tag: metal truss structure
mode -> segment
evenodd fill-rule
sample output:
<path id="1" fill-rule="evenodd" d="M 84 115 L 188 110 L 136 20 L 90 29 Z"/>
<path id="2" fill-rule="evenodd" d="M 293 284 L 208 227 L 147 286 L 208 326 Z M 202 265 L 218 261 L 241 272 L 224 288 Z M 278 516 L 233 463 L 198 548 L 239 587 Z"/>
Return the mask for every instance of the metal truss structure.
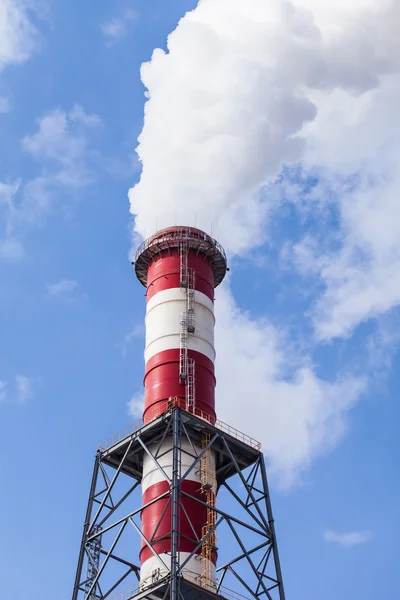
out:
<path id="1" fill-rule="evenodd" d="M 285 600 L 264 458 L 260 448 L 256 442 L 221 424 L 211 424 L 205 419 L 175 406 L 153 421 L 99 449 L 96 456 L 76 574 L 72 600 L 124 600 L 148 598 L 152 600 L 201 600 L 223 598 L 238 600 L 245 598 L 272 600 Z M 198 544 L 188 558 L 181 559 L 179 521 L 182 510 L 188 518 L 185 508 L 185 497 L 215 512 L 213 525 L 202 539 L 197 539 Z M 154 549 L 153 542 L 159 524 L 155 526 L 153 539 L 147 539 L 141 530 L 140 515 L 142 510 L 161 498 L 167 498 L 166 507 L 159 520 L 163 519 L 168 507 L 171 512 L 171 564 L 167 565 Z M 185 492 L 181 485 L 193 469 L 198 472 L 204 455 L 212 449 L 216 458 L 217 504 L 211 506 Z M 201 560 L 201 549 L 209 537 L 216 535 L 220 545 L 216 584 L 211 584 L 185 568 L 191 557 Z M 140 485 L 144 452 L 148 455 L 169 483 L 169 491 L 145 505 L 141 504 Z M 132 562 L 132 557 L 138 554 L 138 541 L 147 546 L 158 559 L 159 566 L 148 580 L 140 581 L 140 567 Z M 161 450 L 166 436 L 173 436 L 172 477 L 168 476 L 160 464 Z M 182 473 L 182 454 L 188 446 L 181 441 L 188 440 L 191 450 L 191 465 Z M 209 442 L 201 445 L 205 433 Z"/>

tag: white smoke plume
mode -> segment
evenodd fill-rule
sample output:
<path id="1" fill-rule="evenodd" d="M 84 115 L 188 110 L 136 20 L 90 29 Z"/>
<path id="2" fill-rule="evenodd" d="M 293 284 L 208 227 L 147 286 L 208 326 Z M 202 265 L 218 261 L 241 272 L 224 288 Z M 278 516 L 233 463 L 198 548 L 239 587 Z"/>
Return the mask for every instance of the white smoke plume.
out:
<path id="1" fill-rule="evenodd" d="M 295 248 L 305 270 L 316 272 L 326 284 L 326 291 L 314 307 L 314 322 L 319 339 L 346 334 L 361 321 L 400 302 L 400 292 L 393 283 L 374 295 L 364 271 L 374 274 L 374 285 L 394 270 L 389 258 L 396 256 L 395 269 L 400 263 L 400 243 L 395 224 L 391 226 L 391 236 L 374 240 L 378 223 L 400 222 L 400 206 L 391 199 L 400 186 L 394 165 L 399 143 L 398 112 L 400 57 L 400 4 L 394 0 L 291 0 L 200 0 L 196 8 L 184 16 L 168 39 L 167 52 L 156 48 L 150 61 L 142 65 L 141 76 L 146 89 L 145 119 L 137 150 L 143 168 L 140 180 L 129 194 L 136 232 L 144 237 L 165 226 L 184 223 L 219 232 L 221 242 L 231 254 L 241 254 L 265 241 L 277 199 L 269 190 L 285 164 L 300 163 L 334 188 L 339 211 L 341 247 L 333 254 L 313 243 L 306 247 L 315 251 L 304 252 L 304 244 Z M 239 366 L 244 356 L 248 368 L 259 380 L 258 392 L 247 399 L 249 412 L 257 413 L 258 423 L 263 415 L 272 414 L 275 421 L 259 432 L 275 468 L 289 481 L 295 472 L 309 465 L 312 458 L 337 442 L 344 430 L 343 411 L 356 401 L 365 384 L 343 376 L 335 382 L 322 381 L 315 375 L 306 358 L 288 383 L 280 373 L 285 365 L 277 329 L 246 317 L 242 321 L 232 300 L 223 301 L 233 325 L 242 324 L 238 335 L 245 336 L 246 326 L 262 330 L 261 353 L 254 357 L 246 352 L 243 344 L 228 345 L 229 327 L 221 327 L 219 347 L 228 348 Z M 345 188 L 343 182 L 356 174 L 364 184 L 339 197 Z M 222 375 L 218 392 L 222 397 L 228 393 Z M 255 362 L 264 359 L 276 367 L 271 371 Z M 270 410 L 277 402 L 285 403 L 280 415 Z M 249 431 L 255 421 L 238 415 Z M 383 189 L 386 194 L 383 208 L 377 203 Z M 357 261 L 361 251 L 367 254 L 361 266 Z M 267 411 L 261 398 L 270 398 Z"/>
<path id="2" fill-rule="evenodd" d="M 343 1 L 333 6 L 323 0 L 286 2 L 278 0 L 201 0 L 195 10 L 186 14 L 168 40 L 168 52 L 158 49 L 154 51 L 151 61 L 142 66 L 142 80 L 148 91 L 144 125 L 137 150 L 143 169 L 140 181 L 130 192 L 131 210 L 136 216 L 136 231 L 147 236 L 155 229 L 176 222 L 195 223 L 208 231 L 212 223 L 231 252 L 241 252 L 261 239 L 262 219 L 268 209 L 268 191 L 264 188 L 279 172 L 282 164 L 303 159 L 306 149 L 310 155 L 319 153 L 321 144 L 318 128 L 320 106 L 331 109 L 337 90 L 343 90 L 351 99 L 379 86 L 381 75 L 397 72 L 400 61 L 400 43 L 394 23 L 399 23 L 399 8 L 392 2 L 357 1 L 348 6 Z M 339 106 L 331 125 L 343 144 L 347 131 L 342 130 L 354 116 L 347 113 L 348 105 Z M 315 125 L 308 133 L 302 132 L 303 126 L 312 121 Z"/>
<path id="3" fill-rule="evenodd" d="M 281 488 L 287 488 L 294 484 L 303 470 L 308 468 L 315 457 L 325 453 L 335 447 L 347 430 L 347 413 L 354 405 L 365 388 L 366 380 L 345 374 L 332 383 L 318 378 L 310 362 L 297 356 L 285 335 L 268 320 L 255 319 L 238 309 L 230 293 L 223 287 L 218 292 L 216 300 L 217 396 L 218 415 L 229 424 L 261 441 L 268 458 L 269 472 Z"/>

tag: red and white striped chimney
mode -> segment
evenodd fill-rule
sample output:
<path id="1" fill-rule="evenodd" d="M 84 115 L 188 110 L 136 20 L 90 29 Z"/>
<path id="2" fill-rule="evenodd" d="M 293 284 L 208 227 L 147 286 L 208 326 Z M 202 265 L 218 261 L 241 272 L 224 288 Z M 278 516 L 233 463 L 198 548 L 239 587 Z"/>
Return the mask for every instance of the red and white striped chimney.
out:
<path id="1" fill-rule="evenodd" d="M 147 291 L 145 367 L 145 394 L 143 420 L 148 423 L 169 409 L 172 403 L 215 423 L 214 324 L 214 289 L 224 278 L 227 268 L 225 253 L 215 240 L 200 230 L 189 227 L 172 227 L 159 232 L 144 242 L 138 251 L 135 262 L 136 275 Z M 153 548 L 170 567 L 171 537 L 171 509 L 166 496 L 142 511 L 142 530 L 148 540 L 153 539 Z M 184 562 L 197 546 L 207 519 L 207 509 L 190 499 L 182 497 L 183 509 L 180 516 L 180 563 Z M 168 492 L 171 484 L 146 453 L 143 460 L 142 501 L 144 505 Z M 141 581 L 145 582 L 160 566 L 160 561 L 144 543 L 140 552 L 141 568 Z M 182 490 L 206 502 L 198 469 L 193 469 L 182 485 Z M 158 461 L 169 478 L 172 473 L 172 435 L 164 440 Z M 187 570 L 200 576 L 205 564 L 200 549 L 198 555 L 190 560 L 186 566 Z M 192 452 L 188 442 L 182 439 L 182 473 L 193 461 L 184 451 Z M 211 581 L 215 579 L 216 552 L 213 552 L 208 567 Z M 156 452 L 157 443 L 149 450 Z M 215 463 L 213 452 L 210 461 Z M 199 454 L 202 448 L 196 447 Z"/>

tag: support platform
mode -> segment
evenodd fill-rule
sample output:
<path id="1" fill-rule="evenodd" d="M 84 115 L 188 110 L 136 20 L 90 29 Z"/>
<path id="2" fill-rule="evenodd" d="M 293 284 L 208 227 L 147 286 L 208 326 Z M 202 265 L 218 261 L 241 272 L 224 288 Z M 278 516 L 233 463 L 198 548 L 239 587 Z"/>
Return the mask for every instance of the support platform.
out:
<path id="1" fill-rule="evenodd" d="M 219 422 L 212 424 L 203 416 L 195 415 L 173 405 L 170 410 L 146 425 L 142 425 L 101 445 L 97 452 L 83 532 L 72 600 L 126 600 L 148 598 L 152 600 L 213 600 L 224 598 L 230 600 L 256 599 L 285 600 L 264 459 L 260 446 L 256 441 Z M 189 557 L 181 560 L 179 550 L 179 530 L 173 533 L 171 551 L 171 568 L 167 567 L 153 547 L 153 540 L 146 539 L 141 529 L 140 513 L 155 500 L 143 506 L 140 486 L 144 453 L 148 454 L 169 482 L 169 490 L 164 495 L 171 507 L 173 523 L 179 512 L 180 503 L 187 498 L 207 508 L 214 516 L 213 522 Z M 209 505 L 181 489 L 181 484 L 193 469 L 201 469 L 203 458 L 212 449 L 216 459 L 217 504 Z M 207 577 L 187 571 L 186 564 L 191 557 L 201 560 L 201 550 L 216 532 L 218 536 L 217 582 L 213 585 Z M 150 580 L 139 581 L 140 567 L 132 562 L 132 557 L 138 556 L 140 543 L 147 546 L 159 561 L 159 568 L 153 571 Z M 176 475 L 170 480 L 159 462 L 159 451 L 166 436 L 172 436 L 175 446 L 173 471 Z M 183 473 L 181 468 L 182 440 L 188 440 L 192 448 L 190 465 Z M 210 440 L 207 445 L 201 444 L 204 439 Z M 185 451 L 185 466 L 189 454 Z M 92 551 L 93 547 L 97 548 L 96 557 Z"/>
<path id="2" fill-rule="evenodd" d="M 224 481 L 236 473 L 237 469 L 232 461 L 232 453 L 236 458 L 237 466 L 243 470 L 255 463 L 260 453 L 261 446 L 257 441 L 218 420 L 214 426 L 204 417 L 192 414 L 180 408 L 182 428 L 186 431 L 186 436 L 195 444 L 201 445 L 201 441 L 205 432 L 216 438 L 212 447 L 217 459 L 216 470 L 217 484 L 221 485 Z M 129 450 L 121 466 L 122 472 L 141 482 L 142 474 L 143 455 L 148 444 L 161 441 L 172 430 L 172 412 L 175 408 L 171 409 L 148 424 L 141 426 L 118 441 L 111 438 L 100 445 L 101 461 L 113 468 L 118 468 L 128 448 Z M 224 439 L 228 442 L 230 450 L 227 449 Z"/>

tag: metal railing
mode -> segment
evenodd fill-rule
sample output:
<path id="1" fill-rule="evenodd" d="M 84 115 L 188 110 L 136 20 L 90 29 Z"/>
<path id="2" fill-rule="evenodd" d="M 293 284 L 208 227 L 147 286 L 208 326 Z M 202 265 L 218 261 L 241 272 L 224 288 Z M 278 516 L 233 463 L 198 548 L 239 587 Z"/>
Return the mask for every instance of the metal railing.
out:
<path id="1" fill-rule="evenodd" d="M 200 410 L 195 407 L 195 411 L 190 411 L 196 416 L 208 422 L 221 431 L 233 437 L 238 440 L 243 442 L 247 445 L 259 451 L 260 451 L 262 446 L 261 443 L 250 436 L 240 431 L 233 427 L 218 419 L 214 420 L 211 415 Z"/>
<path id="2" fill-rule="evenodd" d="M 134 433 L 143 426 L 143 419 L 139 419 L 113 435 L 107 439 L 98 446 L 98 449 L 103 452 L 115 444 L 121 441 Z"/>
<path id="3" fill-rule="evenodd" d="M 212 415 L 195 408 L 191 413 L 209 423 L 220 431 L 229 435 L 260 452 L 262 444 L 250 436 L 242 432 L 218 419 L 214 419 Z M 143 419 L 140 419 L 115 434 L 100 444 L 98 448 L 102 453 L 115 444 L 136 432 L 144 425 Z M 146 425 L 154 420 L 173 406 L 178 406 L 183 409 L 187 408 L 185 399 L 176 397 L 166 403 L 165 410 L 160 412 L 159 406 L 154 406 L 154 415 L 146 413 Z"/>
<path id="4" fill-rule="evenodd" d="M 166 580 L 170 574 L 170 571 L 161 568 L 156 570 L 156 573 L 137 583 L 136 583 L 111 597 L 107 600 L 132 600 L 136 594 L 150 588 L 157 583 L 165 579 Z M 202 580 L 202 576 L 188 569 L 182 569 L 182 578 L 206 589 L 212 590 L 216 594 L 220 595 L 227 600 L 248 600 L 248 598 L 233 590 L 222 585 L 218 588 L 217 583 L 214 585 L 204 584 Z"/>
<path id="5" fill-rule="evenodd" d="M 178 242 L 182 240 L 198 242 L 203 242 L 215 248 L 222 256 L 226 262 L 226 254 L 220 243 L 209 235 L 195 228 L 189 227 L 172 227 L 160 231 L 143 241 L 141 245 L 137 249 L 135 255 L 135 262 L 143 252 L 151 246 L 156 244 L 160 247 L 171 242 Z"/>
<path id="6" fill-rule="evenodd" d="M 261 442 L 256 440 L 250 436 L 217 419 L 215 425 L 216 428 L 233 437 L 238 440 L 243 442 L 247 445 L 259 451 L 261 450 L 262 446 Z"/>

